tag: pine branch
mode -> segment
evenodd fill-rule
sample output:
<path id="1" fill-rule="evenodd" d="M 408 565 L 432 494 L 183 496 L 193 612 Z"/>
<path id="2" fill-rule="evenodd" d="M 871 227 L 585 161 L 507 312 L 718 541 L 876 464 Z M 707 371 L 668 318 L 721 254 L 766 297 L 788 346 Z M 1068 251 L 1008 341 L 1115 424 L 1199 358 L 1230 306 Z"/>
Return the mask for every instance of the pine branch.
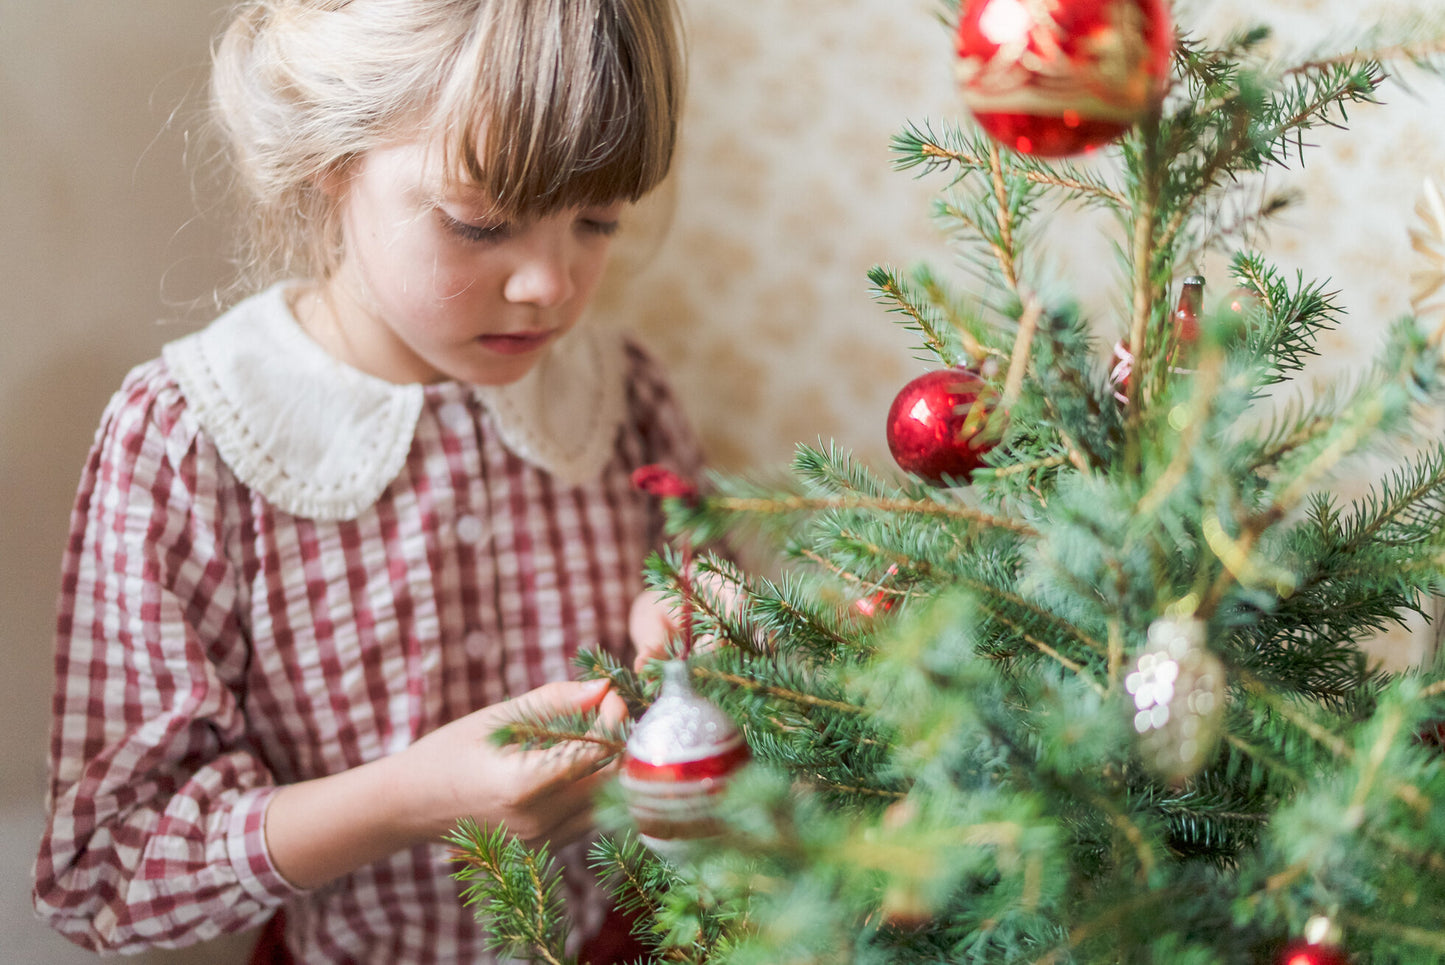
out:
<path id="1" fill-rule="evenodd" d="M 556 748 L 571 744 L 590 744 L 603 748 L 610 755 L 620 754 L 626 745 L 626 732 L 620 727 L 608 727 L 601 724 L 595 712 L 564 713 L 551 716 L 536 715 L 528 712 L 498 726 L 492 734 L 492 740 L 500 746 L 514 746 L 521 750 L 542 750 Z"/>
<path id="2" fill-rule="evenodd" d="M 894 137 L 892 144 L 896 168 L 903 170 L 921 166 L 925 174 L 958 166 L 960 178 L 970 172 L 990 172 L 992 143 L 964 134 L 956 128 L 948 128 L 943 136 L 936 135 L 931 128 L 911 126 Z M 1010 157 L 1010 173 L 1042 187 L 1054 188 L 1073 199 L 1088 202 L 1102 202 L 1121 208 L 1127 203 L 1124 196 L 1097 177 L 1066 161 L 1055 161 L 1047 165 L 1025 156 Z"/>
<path id="3" fill-rule="evenodd" d="M 1020 640 L 1056 662 L 1076 675 L 1079 679 L 1102 697 L 1106 695 L 1106 688 L 1093 679 L 1085 667 L 1070 659 L 1042 640 L 1029 634 L 1022 627 L 996 612 L 992 612 L 992 618 L 1015 632 Z"/>
<path id="4" fill-rule="evenodd" d="M 755 677 L 703 667 L 696 666 L 690 669 L 694 677 L 703 680 L 713 680 L 747 692 L 785 701 L 803 708 L 814 710 L 823 709 L 851 715 L 861 715 L 866 711 L 858 705 L 841 700 L 819 697 L 800 688 L 783 686 L 778 684 L 765 682 Z"/>
<path id="5" fill-rule="evenodd" d="M 890 304 L 889 312 L 901 315 L 905 320 L 903 328 L 922 334 L 925 347 L 947 365 L 956 365 L 966 360 L 976 360 L 985 357 L 990 351 L 963 325 L 950 326 L 934 312 L 924 307 L 919 297 L 888 268 L 879 266 L 869 270 L 868 277 L 874 287 L 871 293 L 876 299 Z"/>
<path id="6" fill-rule="evenodd" d="M 446 838 L 453 848 L 452 859 L 464 866 L 453 876 L 466 885 L 461 895 L 466 905 L 476 908 L 487 924 L 493 948 L 508 958 L 527 958 L 555 965 L 570 965 L 576 961 L 564 951 L 566 933 L 560 871 L 544 846 L 533 852 L 502 828 L 486 831 L 470 819 L 463 819 Z"/>
<path id="7" fill-rule="evenodd" d="M 872 498 L 885 498 L 892 489 L 867 467 L 855 461 L 851 454 L 830 443 L 826 451 L 800 443 L 795 450 L 793 468 L 796 475 L 819 491 L 830 495 L 857 494 Z"/>
<path id="8" fill-rule="evenodd" d="M 934 500 L 912 499 L 838 498 L 811 498 L 795 496 L 764 497 L 720 496 L 707 500 L 712 508 L 722 512 L 741 515 L 791 515 L 831 511 L 854 512 L 874 512 L 888 514 L 909 514 L 927 517 L 942 517 L 1028 536 L 1038 535 L 1033 529 L 1025 524 L 979 511 L 962 505 L 944 503 Z"/>
<path id="9" fill-rule="evenodd" d="M 997 250 L 1004 279 L 1012 290 L 1019 291 L 1019 279 L 1016 264 L 1018 254 L 1014 232 L 1014 207 L 1008 187 L 1005 182 L 1001 150 L 996 143 L 989 146 L 988 167 L 997 215 L 996 220 L 998 241 Z M 1019 354 L 1015 348 L 1015 358 Z"/>
<path id="10" fill-rule="evenodd" d="M 1231 272 L 1236 281 L 1258 297 L 1261 305 L 1260 324 L 1249 331 L 1246 341 L 1250 356 L 1267 366 L 1272 375 L 1266 382 L 1282 382 L 1287 373 L 1302 370 L 1307 359 L 1318 354 L 1315 347 L 1320 333 L 1335 328 L 1343 312 L 1336 301 L 1337 293 L 1324 291 L 1324 283 L 1306 283 L 1298 272 L 1293 289 L 1258 254 L 1240 252 L 1233 257 Z"/>
<path id="11" fill-rule="evenodd" d="M 574 661 L 579 670 L 579 680 L 608 679 L 614 692 L 620 696 L 632 711 L 639 711 L 647 702 L 643 693 L 641 681 L 633 670 L 620 664 L 606 651 L 599 648 L 585 648 L 578 651 Z"/>

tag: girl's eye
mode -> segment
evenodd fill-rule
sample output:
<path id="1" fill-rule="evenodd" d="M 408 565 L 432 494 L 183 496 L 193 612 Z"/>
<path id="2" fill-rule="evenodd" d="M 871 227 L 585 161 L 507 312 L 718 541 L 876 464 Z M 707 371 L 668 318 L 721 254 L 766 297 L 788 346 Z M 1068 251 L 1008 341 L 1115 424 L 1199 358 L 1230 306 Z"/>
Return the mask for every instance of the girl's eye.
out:
<path id="1" fill-rule="evenodd" d="M 437 207 L 437 215 L 446 230 L 464 240 L 475 243 L 496 242 L 510 237 L 512 229 L 508 223 L 490 224 L 476 224 L 454 218 L 442 209 Z"/>
<path id="2" fill-rule="evenodd" d="M 610 237 L 616 234 L 620 226 L 620 220 L 601 217 L 584 217 L 579 219 L 578 223 L 581 230 L 588 234 L 604 237 Z"/>

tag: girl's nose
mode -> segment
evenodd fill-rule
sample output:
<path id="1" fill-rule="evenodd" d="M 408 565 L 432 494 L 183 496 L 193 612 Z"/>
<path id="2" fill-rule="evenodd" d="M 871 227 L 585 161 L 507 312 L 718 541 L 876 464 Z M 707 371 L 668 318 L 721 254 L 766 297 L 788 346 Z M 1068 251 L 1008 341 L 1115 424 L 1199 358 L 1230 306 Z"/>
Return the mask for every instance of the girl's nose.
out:
<path id="1" fill-rule="evenodd" d="M 566 237 L 554 237 L 551 232 L 542 231 L 531 238 L 513 265 L 504 288 L 504 297 L 510 302 L 518 304 L 532 304 L 544 308 L 553 307 L 567 301 L 575 291 Z"/>

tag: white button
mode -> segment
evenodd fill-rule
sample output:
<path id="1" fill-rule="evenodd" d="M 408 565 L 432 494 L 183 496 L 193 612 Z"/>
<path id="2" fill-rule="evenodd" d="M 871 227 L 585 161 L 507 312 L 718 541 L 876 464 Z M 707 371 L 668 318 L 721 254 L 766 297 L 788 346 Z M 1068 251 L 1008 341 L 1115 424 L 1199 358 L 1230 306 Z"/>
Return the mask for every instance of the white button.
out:
<path id="1" fill-rule="evenodd" d="M 455 529 L 457 539 L 464 544 L 474 545 L 480 542 L 486 534 L 486 528 L 481 519 L 473 515 L 465 515 L 456 520 Z"/>
<path id="2" fill-rule="evenodd" d="M 488 640 L 487 634 L 479 630 L 475 630 L 466 634 L 463 641 L 464 646 L 469 655 L 479 658 L 486 656 Z"/>
<path id="3" fill-rule="evenodd" d="M 460 432 L 471 431 L 473 420 L 469 406 L 465 402 L 456 401 L 444 404 L 439 411 L 439 418 L 455 431 Z"/>

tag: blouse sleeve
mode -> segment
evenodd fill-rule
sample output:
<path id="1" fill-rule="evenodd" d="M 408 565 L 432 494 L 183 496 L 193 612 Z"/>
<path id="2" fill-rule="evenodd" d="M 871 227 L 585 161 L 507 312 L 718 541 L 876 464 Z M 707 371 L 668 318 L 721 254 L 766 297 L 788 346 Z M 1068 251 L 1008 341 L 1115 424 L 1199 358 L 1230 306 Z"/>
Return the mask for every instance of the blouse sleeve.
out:
<path id="1" fill-rule="evenodd" d="M 233 613 L 239 577 L 226 556 L 216 490 L 222 468 L 182 414 L 184 403 L 159 375 L 160 366 L 131 377 L 109 406 L 82 477 L 62 569 L 50 755 L 49 820 L 35 866 L 34 899 L 37 912 L 70 940 L 90 949 L 123 951 L 188 944 L 260 923 L 294 891 L 271 864 L 264 842 L 263 819 L 275 783 L 249 746 L 235 676 L 228 685 L 221 668 L 244 660 Z"/>

